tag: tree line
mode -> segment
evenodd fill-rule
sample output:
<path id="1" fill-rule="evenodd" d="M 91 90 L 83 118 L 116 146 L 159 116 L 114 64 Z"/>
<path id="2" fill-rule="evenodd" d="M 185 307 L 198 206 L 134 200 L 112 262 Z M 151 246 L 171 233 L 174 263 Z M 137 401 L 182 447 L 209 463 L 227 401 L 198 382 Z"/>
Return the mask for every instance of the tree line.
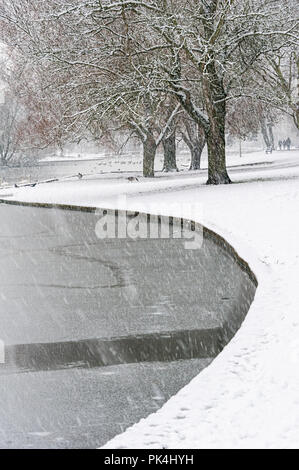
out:
<path id="1" fill-rule="evenodd" d="M 202 149 L 207 145 L 208 153 L 208 184 L 227 184 L 231 182 L 226 166 L 226 132 L 241 139 L 259 130 L 271 140 L 271 126 L 278 112 L 290 114 L 299 129 L 299 91 L 296 85 L 299 75 L 298 32 L 298 9 L 294 0 L 52 0 L 0 0 L 0 39 L 6 46 L 9 53 L 10 82 L 14 84 L 14 92 L 30 116 L 27 137 L 46 145 L 55 142 L 62 146 L 64 141 L 76 141 L 88 135 L 97 140 L 110 141 L 120 131 L 136 137 L 143 145 L 143 173 L 145 177 L 153 177 L 157 148 L 163 144 L 165 158 L 164 171 L 176 170 L 175 147 L 178 133 L 189 148 L 192 156 L 191 169 L 199 169 Z"/>

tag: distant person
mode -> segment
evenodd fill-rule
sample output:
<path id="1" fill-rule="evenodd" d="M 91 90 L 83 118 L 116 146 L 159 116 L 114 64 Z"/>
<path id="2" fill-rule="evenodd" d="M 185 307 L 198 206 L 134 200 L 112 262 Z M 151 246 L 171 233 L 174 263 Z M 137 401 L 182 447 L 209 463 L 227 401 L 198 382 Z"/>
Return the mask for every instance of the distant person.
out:
<path id="1" fill-rule="evenodd" d="M 280 139 L 278 143 L 279 149 L 281 152 L 282 148 L 283 143 Z"/>
<path id="2" fill-rule="evenodd" d="M 291 139 L 288 137 L 286 141 L 286 146 L 287 150 L 289 150 L 290 152 L 291 146 Z"/>
<path id="3" fill-rule="evenodd" d="M 284 150 L 286 150 L 286 140 L 283 140 L 282 145 Z"/>

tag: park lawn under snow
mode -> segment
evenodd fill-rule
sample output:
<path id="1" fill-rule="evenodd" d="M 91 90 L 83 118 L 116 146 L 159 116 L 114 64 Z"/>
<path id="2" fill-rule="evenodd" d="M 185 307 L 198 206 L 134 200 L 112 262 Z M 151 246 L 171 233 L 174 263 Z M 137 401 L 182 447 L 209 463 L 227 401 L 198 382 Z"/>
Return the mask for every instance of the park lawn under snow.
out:
<path id="1" fill-rule="evenodd" d="M 234 338 L 214 362 L 174 397 L 158 412 L 137 424 L 107 444 L 105 448 L 244 448 L 299 447 L 299 218 L 299 151 L 277 153 L 272 158 L 273 164 L 235 169 L 230 173 L 235 184 L 227 186 L 208 187 L 203 184 L 206 178 L 205 172 L 188 176 L 175 174 L 170 177 L 137 183 L 97 180 L 74 182 L 14 190 L 11 199 L 32 201 L 57 202 L 109 207 L 125 204 L 124 199 L 117 199 L 120 194 L 127 194 L 127 208 L 146 211 L 158 204 L 161 212 L 182 215 L 191 204 L 192 217 L 226 238 L 249 264 L 259 281 L 256 297 L 241 328 Z"/>

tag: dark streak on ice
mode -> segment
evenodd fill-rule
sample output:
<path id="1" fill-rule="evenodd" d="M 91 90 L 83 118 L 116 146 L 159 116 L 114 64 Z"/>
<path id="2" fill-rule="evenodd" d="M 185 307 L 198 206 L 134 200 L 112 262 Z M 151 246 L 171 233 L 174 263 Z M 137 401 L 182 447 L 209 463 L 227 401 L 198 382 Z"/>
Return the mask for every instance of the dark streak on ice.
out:
<path id="1" fill-rule="evenodd" d="M 227 341 L 221 328 L 213 328 L 215 329 L 166 332 L 159 334 L 153 334 L 104 339 L 92 339 L 74 342 L 17 345 L 6 347 L 6 367 L 0 367 L 0 373 L 15 373 L 16 369 L 20 372 L 46 371 L 73 368 L 92 368 L 143 362 L 167 362 L 200 358 L 208 358 L 215 357 L 223 348 Z"/>

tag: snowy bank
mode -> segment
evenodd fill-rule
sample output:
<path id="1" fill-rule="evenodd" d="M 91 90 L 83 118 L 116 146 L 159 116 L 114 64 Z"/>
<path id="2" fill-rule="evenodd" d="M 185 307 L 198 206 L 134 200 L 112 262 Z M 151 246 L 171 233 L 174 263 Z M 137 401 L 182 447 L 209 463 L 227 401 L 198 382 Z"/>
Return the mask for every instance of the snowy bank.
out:
<path id="1" fill-rule="evenodd" d="M 171 178 L 143 183 L 130 184 L 125 182 L 83 181 L 37 188 L 22 188 L 14 191 L 13 199 L 46 202 L 58 202 L 108 207 L 119 205 L 118 195 L 126 193 L 128 208 L 146 211 L 150 204 L 163 204 L 166 208 L 176 200 L 178 213 L 195 201 L 201 204 L 204 214 L 194 205 L 193 217 L 225 238 L 249 264 L 259 281 L 256 297 L 244 323 L 234 338 L 212 364 L 174 397 L 159 411 L 133 427 L 107 444 L 106 448 L 286 448 L 299 447 L 299 291 L 298 287 L 299 269 L 299 155 L 293 151 L 292 159 L 283 151 L 272 166 L 237 169 L 232 176 L 235 184 L 223 187 L 204 187 L 205 174 L 181 179 L 179 174 Z"/>

